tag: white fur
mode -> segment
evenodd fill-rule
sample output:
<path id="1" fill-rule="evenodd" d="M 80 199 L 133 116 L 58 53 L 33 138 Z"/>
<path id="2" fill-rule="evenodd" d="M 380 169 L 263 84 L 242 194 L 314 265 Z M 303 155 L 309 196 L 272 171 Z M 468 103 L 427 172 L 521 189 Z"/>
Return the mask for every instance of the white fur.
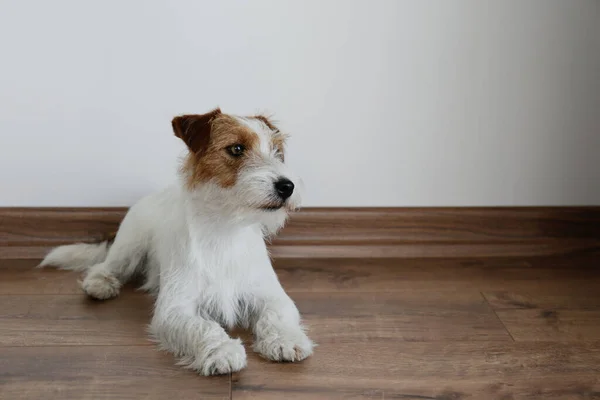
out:
<path id="1" fill-rule="evenodd" d="M 263 154 L 269 154 L 272 149 L 270 145 L 271 143 L 270 138 L 273 133 L 261 120 L 257 119 L 248 118 L 240 117 L 236 117 L 236 120 L 240 123 L 246 126 L 256 133 L 259 137 L 261 149 L 260 149 Z"/>
<path id="2" fill-rule="evenodd" d="M 261 142 L 260 150 L 240 173 L 235 186 L 225 189 L 213 183 L 201 184 L 197 189 L 189 190 L 180 182 L 160 192 L 144 198 L 131 208 L 121 224 L 114 243 L 107 252 L 107 244 L 63 246 L 50 252 L 41 264 L 80 270 L 87 269 L 81 288 L 91 297 L 107 299 L 118 295 L 120 287 L 136 273 L 145 275 L 144 289 L 156 295 L 154 314 L 148 330 L 161 347 L 179 357 L 181 364 L 205 375 L 230 373 L 246 367 L 246 354 L 240 340 L 229 337 L 224 329 L 238 325 L 251 328 L 255 336 L 254 350 L 269 359 L 277 361 L 299 361 L 312 354 L 313 344 L 304 332 L 299 313 L 294 303 L 282 288 L 272 267 L 264 238 L 274 233 L 284 224 L 289 211 L 299 206 L 301 183 L 276 156 L 270 144 L 270 136 L 253 124 Z M 259 206 L 271 203 L 275 197 L 273 183 L 282 176 L 296 183 L 296 191 L 278 211 L 264 211 Z"/>

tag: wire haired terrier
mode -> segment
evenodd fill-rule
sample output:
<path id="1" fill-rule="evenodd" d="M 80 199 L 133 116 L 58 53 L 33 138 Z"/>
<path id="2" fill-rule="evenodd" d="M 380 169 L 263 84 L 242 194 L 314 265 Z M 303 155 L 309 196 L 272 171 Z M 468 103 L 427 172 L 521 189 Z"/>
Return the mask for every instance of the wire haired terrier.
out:
<path id="1" fill-rule="evenodd" d="M 301 361 L 313 353 L 313 342 L 306 336 L 297 307 L 283 289 L 272 267 L 265 240 L 283 226 L 289 213 L 300 206 L 299 181 L 284 163 L 285 136 L 265 115 L 242 117 L 225 114 L 218 108 L 202 115 L 182 115 L 171 120 L 175 135 L 184 141 L 189 151 L 184 161 L 176 184 L 142 199 L 130 208 L 121 224 L 114 240 L 95 244 L 73 244 L 52 249 L 39 267 L 50 265 L 86 273 L 81 285 L 87 295 L 102 300 L 116 297 L 122 285 L 135 275 L 141 274 L 145 280 L 141 288 L 155 295 L 154 313 L 148 330 L 159 345 L 179 358 L 179 363 L 204 375 L 223 374 L 238 371 L 246 366 L 246 355 L 242 340 L 230 338 L 225 329 L 240 326 L 253 329 L 254 337 L 253 350 L 272 361 Z"/>

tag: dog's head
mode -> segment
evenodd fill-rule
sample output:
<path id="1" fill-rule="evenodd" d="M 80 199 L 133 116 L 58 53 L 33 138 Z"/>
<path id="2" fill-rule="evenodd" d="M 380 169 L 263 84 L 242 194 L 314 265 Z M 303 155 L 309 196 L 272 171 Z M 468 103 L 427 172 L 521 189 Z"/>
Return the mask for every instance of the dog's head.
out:
<path id="1" fill-rule="evenodd" d="M 276 229 L 284 222 L 288 212 L 300 206 L 300 182 L 285 165 L 284 159 L 286 135 L 280 131 L 270 119 L 262 115 L 242 117 L 225 114 L 218 108 L 208 113 L 200 115 L 184 115 L 173 118 L 172 124 L 175 135 L 183 140 L 189 149 L 189 153 L 182 166 L 181 170 L 187 189 L 198 196 L 212 207 L 218 206 L 221 210 L 242 217 L 251 217 L 258 220 L 267 226 L 268 232 Z"/>

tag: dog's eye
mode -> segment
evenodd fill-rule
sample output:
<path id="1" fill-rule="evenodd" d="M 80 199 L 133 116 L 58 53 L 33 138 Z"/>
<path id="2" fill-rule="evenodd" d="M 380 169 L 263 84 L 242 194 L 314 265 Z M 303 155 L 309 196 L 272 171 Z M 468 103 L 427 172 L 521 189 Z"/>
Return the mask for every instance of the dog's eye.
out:
<path id="1" fill-rule="evenodd" d="M 246 148 L 242 145 L 240 144 L 236 144 L 227 148 L 227 150 L 231 156 L 238 157 L 240 156 L 244 153 L 245 149 Z"/>

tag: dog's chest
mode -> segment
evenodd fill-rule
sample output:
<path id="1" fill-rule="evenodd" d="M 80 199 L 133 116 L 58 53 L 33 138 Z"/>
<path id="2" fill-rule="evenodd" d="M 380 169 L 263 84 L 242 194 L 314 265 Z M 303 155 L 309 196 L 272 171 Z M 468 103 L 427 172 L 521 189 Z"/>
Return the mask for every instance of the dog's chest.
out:
<path id="1" fill-rule="evenodd" d="M 242 291 L 247 284 L 251 277 L 249 270 L 242 262 L 230 260 L 216 259 L 212 257 L 206 257 L 198 263 L 199 265 L 195 272 L 194 276 L 197 290 L 199 293 L 216 297 L 220 295 L 227 296 Z"/>
<path id="2" fill-rule="evenodd" d="M 265 262 L 268 262 L 264 240 L 253 232 L 244 231 L 233 235 L 213 235 L 205 237 L 201 240 L 197 240 L 191 251 L 194 261 L 197 280 L 204 289 L 208 286 L 221 285 L 227 283 L 231 286 L 243 285 L 255 274 L 259 272 Z"/>
<path id="3" fill-rule="evenodd" d="M 199 313 L 219 322 L 228 327 L 233 327 L 238 323 L 245 313 L 244 309 L 248 301 L 251 285 L 252 287 L 252 276 L 248 272 L 249 268 L 244 268 L 245 266 L 240 263 L 224 262 L 220 259 L 220 264 L 215 263 L 208 267 L 199 269 L 196 275 L 195 281 L 196 289 L 196 300 Z"/>
<path id="4" fill-rule="evenodd" d="M 195 265 L 194 274 L 194 283 L 199 311 L 205 313 L 227 325 L 235 325 L 244 313 L 243 309 L 248 302 L 248 298 L 260 280 L 266 266 L 270 266 L 263 239 L 254 235 L 246 234 L 239 237 L 230 237 L 220 240 L 206 240 L 198 244 L 194 250 Z"/>

